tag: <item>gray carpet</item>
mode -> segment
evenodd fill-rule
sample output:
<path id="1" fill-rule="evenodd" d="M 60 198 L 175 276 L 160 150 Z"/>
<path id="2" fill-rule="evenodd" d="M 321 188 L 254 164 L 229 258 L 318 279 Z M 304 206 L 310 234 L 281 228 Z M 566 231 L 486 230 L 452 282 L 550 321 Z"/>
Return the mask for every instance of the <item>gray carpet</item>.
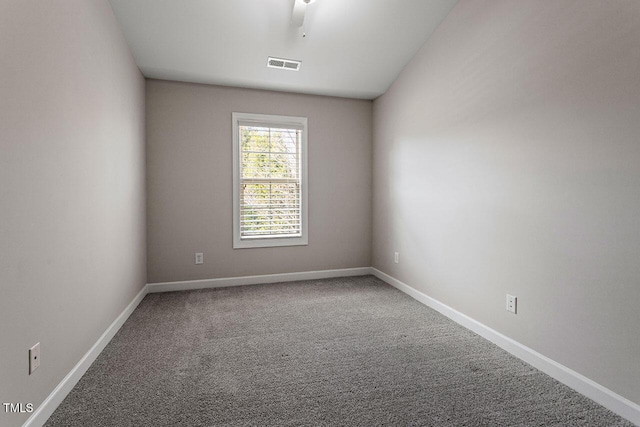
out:
<path id="1" fill-rule="evenodd" d="M 156 294 L 148 295 L 49 420 L 45 426 L 276 426 L 321 425 L 502 426 L 632 426 L 623 419 L 372 276 L 358 277 Z"/>

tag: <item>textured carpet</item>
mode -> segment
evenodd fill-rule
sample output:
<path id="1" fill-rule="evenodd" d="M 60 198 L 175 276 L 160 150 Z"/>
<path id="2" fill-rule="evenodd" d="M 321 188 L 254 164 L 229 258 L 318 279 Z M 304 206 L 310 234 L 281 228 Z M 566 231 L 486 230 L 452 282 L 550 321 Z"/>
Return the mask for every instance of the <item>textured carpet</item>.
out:
<path id="1" fill-rule="evenodd" d="M 46 426 L 267 426 L 318 425 L 543 426 L 632 426 L 623 419 L 372 276 L 333 279 L 156 294 L 148 295 L 47 422 Z"/>

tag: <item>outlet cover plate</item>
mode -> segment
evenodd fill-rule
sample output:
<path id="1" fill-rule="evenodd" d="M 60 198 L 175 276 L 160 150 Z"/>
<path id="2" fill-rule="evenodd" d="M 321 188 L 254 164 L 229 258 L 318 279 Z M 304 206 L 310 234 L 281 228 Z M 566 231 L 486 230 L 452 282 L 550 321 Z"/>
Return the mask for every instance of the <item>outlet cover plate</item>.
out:
<path id="1" fill-rule="evenodd" d="M 198 265 L 203 264 L 204 259 L 203 254 L 204 253 L 195 253 L 195 264 Z"/>
<path id="2" fill-rule="evenodd" d="M 512 295 L 507 294 L 506 297 L 506 310 L 512 313 L 517 314 L 517 297 Z"/>
<path id="3" fill-rule="evenodd" d="M 31 375 L 40 365 L 40 343 L 36 343 L 34 346 L 29 349 L 29 375 Z"/>

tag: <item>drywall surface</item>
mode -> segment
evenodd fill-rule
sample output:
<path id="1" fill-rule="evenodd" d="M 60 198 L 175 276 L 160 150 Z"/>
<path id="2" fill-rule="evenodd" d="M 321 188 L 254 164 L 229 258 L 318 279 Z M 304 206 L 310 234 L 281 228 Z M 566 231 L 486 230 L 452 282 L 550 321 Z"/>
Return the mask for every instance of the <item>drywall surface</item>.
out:
<path id="1" fill-rule="evenodd" d="M 623 0 L 499 1 L 460 1 L 384 96 L 374 101 L 373 266 L 597 382 L 636 403 L 640 403 L 640 309 L 640 2 Z M 505 294 L 518 296 L 518 315 L 505 311 Z M 394 251 L 400 252 L 399 263 L 394 263 Z"/>
<path id="2" fill-rule="evenodd" d="M 372 101 L 366 101 L 153 80 L 147 80 L 147 145 L 148 279 L 150 283 L 369 266 L 371 241 L 371 155 Z M 301 116 L 308 117 L 308 156 L 309 246 L 239 249 L 232 248 L 232 112 Z M 204 265 L 194 265 L 195 252 L 204 252 Z"/>
<path id="3" fill-rule="evenodd" d="M 0 402 L 33 403 L 35 410 L 145 285 L 144 80 L 137 68 L 106 0 L 4 0 L 0 5 Z M 41 366 L 32 375 L 28 375 L 28 349 L 38 341 L 41 345 Z M 5 413 L 4 406 L 0 410 L 0 426 L 21 426 L 29 414 Z"/>

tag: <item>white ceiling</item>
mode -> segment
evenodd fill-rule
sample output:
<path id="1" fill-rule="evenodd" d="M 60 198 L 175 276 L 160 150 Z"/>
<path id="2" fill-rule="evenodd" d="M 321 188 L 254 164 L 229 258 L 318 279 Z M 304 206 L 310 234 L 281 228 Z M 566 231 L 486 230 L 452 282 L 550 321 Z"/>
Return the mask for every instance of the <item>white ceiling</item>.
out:
<path id="1" fill-rule="evenodd" d="M 384 93 L 406 64 L 453 7 L 458 0 L 318 0 L 308 6 L 305 21 L 306 39 L 291 22 L 294 0 L 109 0 L 140 69 L 146 77 L 171 80 L 358 98 L 372 99 Z M 267 56 L 303 60 L 300 72 L 266 68 Z"/>

